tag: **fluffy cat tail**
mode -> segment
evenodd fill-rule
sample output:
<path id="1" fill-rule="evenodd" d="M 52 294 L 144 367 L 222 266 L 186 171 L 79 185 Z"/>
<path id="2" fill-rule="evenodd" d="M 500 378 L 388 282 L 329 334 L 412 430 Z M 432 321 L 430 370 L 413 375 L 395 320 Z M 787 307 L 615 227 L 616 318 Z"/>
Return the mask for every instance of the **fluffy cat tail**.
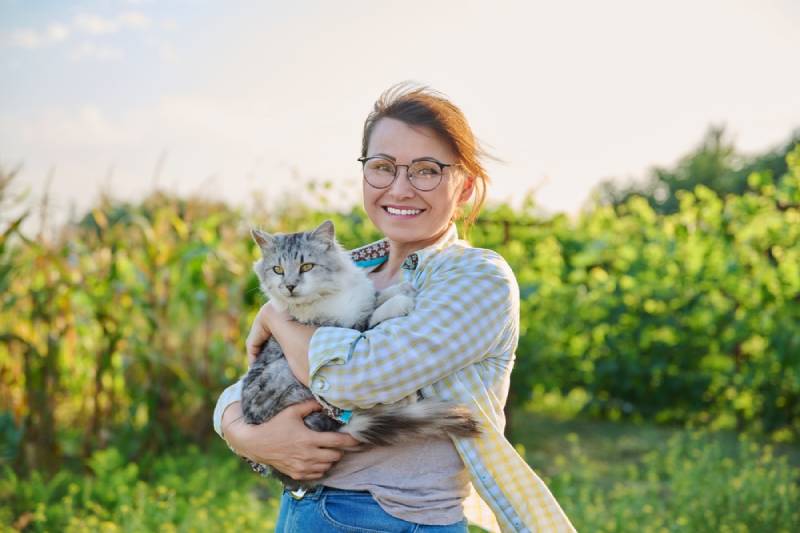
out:
<path id="1" fill-rule="evenodd" d="M 449 402 L 434 400 L 422 400 L 416 403 L 401 405 L 381 405 L 362 411 L 354 411 L 350 421 L 339 430 L 350 434 L 357 440 L 366 444 L 381 446 L 396 444 L 417 438 L 451 436 L 474 437 L 480 434 L 479 424 L 468 408 Z"/>

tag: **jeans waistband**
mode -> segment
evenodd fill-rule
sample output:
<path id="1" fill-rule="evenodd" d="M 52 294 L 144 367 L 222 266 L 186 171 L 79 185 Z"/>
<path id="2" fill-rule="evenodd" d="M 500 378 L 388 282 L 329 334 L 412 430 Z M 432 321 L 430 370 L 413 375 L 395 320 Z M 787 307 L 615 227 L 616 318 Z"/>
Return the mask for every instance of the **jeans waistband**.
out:
<path id="1" fill-rule="evenodd" d="M 339 489 L 322 485 L 318 485 L 310 489 L 294 491 L 284 488 L 284 492 L 288 493 L 295 500 L 305 499 L 314 500 L 319 499 L 324 493 L 334 493 L 344 495 L 348 494 L 357 495 L 370 495 L 369 491 Z"/>

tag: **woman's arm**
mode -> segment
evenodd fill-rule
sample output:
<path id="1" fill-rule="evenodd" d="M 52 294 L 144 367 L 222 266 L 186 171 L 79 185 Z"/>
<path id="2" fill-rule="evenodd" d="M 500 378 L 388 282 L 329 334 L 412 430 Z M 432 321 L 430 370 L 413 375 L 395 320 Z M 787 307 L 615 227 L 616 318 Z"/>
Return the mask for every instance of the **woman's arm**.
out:
<path id="1" fill-rule="evenodd" d="M 378 403 L 393 403 L 472 364 L 497 354 L 513 353 L 518 338 L 519 316 L 519 290 L 512 272 L 501 256 L 489 250 L 456 248 L 443 252 L 426 266 L 419 283 L 415 308 L 409 315 L 389 320 L 364 333 L 344 328 L 319 327 L 312 336 L 309 348 L 309 376 L 312 390 L 330 403 L 343 409 L 367 408 Z"/>
<path id="2" fill-rule="evenodd" d="M 278 309 L 269 303 L 262 307 L 252 327 L 248 340 L 248 353 L 251 341 L 255 346 L 261 346 L 271 333 L 281 347 L 292 371 L 296 378 L 305 386 L 309 387 L 309 371 L 308 354 L 310 341 L 317 327 L 303 324 L 291 319 L 287 311 Z"/>
<path id="3" fill-rule="evenodd" d="M 342 449 L 354 449 L 359 443 L 348 434 L 333 432 L 316 432 L 309 429 L 303 424 L 303 418 L 312 412 L 321 409 L 320 405 L 312 400 L 288 407 L 263 424 L 251 425 L 244 422 L 240 402 L 233 403 L 224 412 L 222 418 L 222 431 L 229 445 L 239 454 L 259 463 L 268 464 L 297 480 L 312 480 L 321 478 L 328 469 L 343 456 Z"/>

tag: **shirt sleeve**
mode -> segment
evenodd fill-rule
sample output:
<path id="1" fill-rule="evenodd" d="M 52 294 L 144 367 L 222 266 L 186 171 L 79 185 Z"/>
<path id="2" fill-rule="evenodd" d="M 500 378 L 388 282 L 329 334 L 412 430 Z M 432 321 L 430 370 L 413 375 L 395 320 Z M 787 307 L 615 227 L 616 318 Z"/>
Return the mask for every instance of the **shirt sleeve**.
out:
<path id="1" fill-rule="evenodd" d="M 333 327 L 319 327 L 312 337 L 309 349 L 310 379 L 312 391 L 321 396 L 328 402 L 342 409 L 367 408 L 379 403 L 393 403 L 457 371 L 507 348 L 504 343 L 515 337 L 515 319 L 519 311 L 519 291 L 512 272 L 502 257 L 488 250 L 466 249 L 470 252 L 454 257 L 447 257 L 436 267 L 432 266 L 417 290 L 415 308 L 407 316 L 390 319 L 363 333 L 352 329 Z"/>
<path id="2" fill-rule="evenodd" d="M 233 403 L 241 401 L 242 383 L 242 378 L 235 383 L 227 387 L 222 393 L 217 401 L 213 415 L 213 426 L 217 434 L 224 438 L 221 426 L 224 411 Z"/>

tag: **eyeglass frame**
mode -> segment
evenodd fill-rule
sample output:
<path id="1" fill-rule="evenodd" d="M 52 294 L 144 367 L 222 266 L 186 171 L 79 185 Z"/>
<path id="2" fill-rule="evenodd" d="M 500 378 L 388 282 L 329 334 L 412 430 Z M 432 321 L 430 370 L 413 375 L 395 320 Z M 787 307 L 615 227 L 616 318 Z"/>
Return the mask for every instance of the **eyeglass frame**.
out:
<path id="1" fill-rule="evenodd" d="M 362 157 L 356 159 L 362 163 L 362 171 L 364 179 L 370 186 L 376 189 L 386 189 L 391 187 L 397 179 L 399 167 L 406 167 L 406 177 L 413 188 L 422 192 L 429 192 L 434 190 L 439 187 L 444 177 L 444 172 L 445 168 L 459 166 L 456 164 L 450 164 L 444 163 L 432 157 L 423 157 L 412 160 L 410 164 L 406 165 L 397 164 L 391 156 L 383 155 L 374 155 L 376 156 Z M 410 173 L 410 166 L 418 162 L 424 161 L 431 162 L 439 166 L 440 170 L 440 178 L 436 185 L 430 189 L 421 189 L 414 184 L 414 180 Z M 379 159 L 385 160 L 391 163 L 395 166 L 394 177 L 386 186 L 378 187 L 369 182 L 365 175 L 366 164 L 368 160 Z"/>

